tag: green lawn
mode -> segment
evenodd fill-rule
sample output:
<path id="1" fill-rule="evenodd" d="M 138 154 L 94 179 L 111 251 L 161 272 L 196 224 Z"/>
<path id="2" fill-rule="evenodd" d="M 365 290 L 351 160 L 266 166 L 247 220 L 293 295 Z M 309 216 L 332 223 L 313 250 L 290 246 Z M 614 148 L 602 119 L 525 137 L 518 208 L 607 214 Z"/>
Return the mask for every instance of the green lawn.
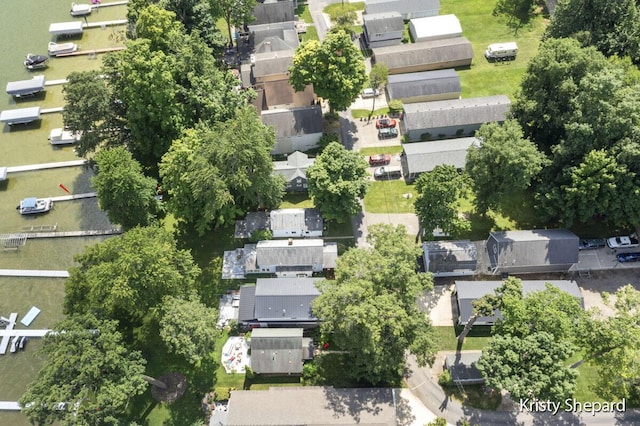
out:
<path id="1" fill-rule="evenodd" d="M 512 98 L 518 88 L 523 74 L 529 61 L 537 52 L 541 36 L 546 26 L 546 22 L 541 16 L 537 16 L 532 22 L 525 27 L 520 29 L 517 34 L 507 26 L 505 18 L 493 17 L 492 12 L 496 1 L 470 0 L 441 0 L 440 15 L 454 14 L 459 18 L 463 31 L 463 36 L 470 40 L 473 46 L 474 58 L 471 68 L 458 70 L 461 82 L 463 98 L 483 96 L 505 94 Z M 484 57 L 484 52 L 489 44 L 505 41 L 514 41 L 518 43 L 518 55 L 515 61 L 504 63 L 489 63 Z"/>
<path id="2" fill-rule="evenodd" d="M 462 331 L 462 327 L 444 326 L 436 326 L 434 328 L 436 336 L 437 350 L 440 351 L 453 351 L 457 350 L 457 335 Z M 482 326 L 477 326 L 472 328 L 472 329 L 465 339 L 463 344 L 461 350 L 481 350 L 490 340 L 490 327 Z"/>
<path id="3" fill-rule="evenodd" d="M 351 114 L 353 118 L 365 118 L 369 117 L 370 113 L 372 116 L 379 115 L 384 115 L 389 114 L 389 109 L 390 108 L 386 107 L 385 108 L 377 109 L 373 111 L 373 114 L 371 114 L 371 110 L 357 109 L 355 109 L 351 110 Z"/>
<path id="4" fill-rule="evenodd" d="M 307 23 L 313 23 L 312 17 L 307 3 L 305 2 L 307 1 L 298 1 L 297 4 L 297 8 L 295 9 L 295 13 L 299 18 L 301 20 Z"/>
<path id="5" fill-rule="evenodd" d="M 368 156 L 378 154 L 385 154 L 396 155 L 402 153 L 403 149 L 402 145 L 397 145 L 393 146 L 370 147 L 359 149 L 359 153 L 365 156 Z"/>
<path id="6" fill-rule="evenodd" d="M 293 208 L 313 208 L 314 206 L 313 201 L 309 197 L 307 193 L 303 193 L 299 194 L 288 194 L 284 197 L 282 202 L 279 207 L 280 209 Z"/>
<path id="7" fill-rule="evenodd" d="M 403 179 L 398 180 L 378 181 L 373 181 L 365 196 L 364 201 L 365 210 L 370 213 L 414 213 L 413 203 L 416 196 L 416 192 L 413 185 L 408 185 Z M 408 193 L 412 194 L 410 198 L 403 196 Z"/>
<path id="8" fill-rule="evenodd" d="M 332 21 L 335 21 L 336 17 L 340 16 L 346 13 L 351 12 L 363 11 L 365 3 L 363 2 L 343 2 L 339 3 L 335 3 L 327 6 L 322 11 L 330 16 Z"/>
<path id="9" fill-rule="evenodd" d="M 306 28 L 306 33 L 301 34 L 300 39 L 301 37 L 301 42 L 304 42 L 310 40 L 319 40 L 319 37 L 316 28 L 312 25 L 308 25 Z"/>

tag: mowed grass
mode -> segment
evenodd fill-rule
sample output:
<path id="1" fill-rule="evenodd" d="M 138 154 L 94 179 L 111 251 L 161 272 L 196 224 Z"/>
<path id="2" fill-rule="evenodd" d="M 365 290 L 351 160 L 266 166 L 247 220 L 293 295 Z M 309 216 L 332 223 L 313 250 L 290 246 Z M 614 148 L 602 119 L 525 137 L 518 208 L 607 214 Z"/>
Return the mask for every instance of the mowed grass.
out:
<path id="1" fill-rule="evenodd" d="M 462 97 L 465 98 L 505 94 L 512 99 L 520 84 L 523 75 L 530 60 L 537 52 L 541 37 L 547 24 L 546 20 L 540 15 L 536 16 L 530 23 L 519 29 L 517 33 L 507 25 L 506 18 L 493 16 L 492 12 L 496 1 L 476 0 L 441 0 L 440 15 L 455 14 L 460 21 L 464 36 L 473 44 L 474 58 L 471 68 L 458 70 L 462 87 Z M 484 52 L 490 43 L 514 41 L 518 43 L 518 55 L 515 61 L 501 63 L 489 63 L 484 56 Z"/>
<path id="2" fill-rule="evenodd" d="M 336 21 L 336 18 L 347 13 L 351 12 L 364 11 L 365 2 L 343 2 L 339 3 L 335 3 L 327 6 L 322 11 L 330 16 L 332 21 Z"/>
<path id="3" fill-rule="evenodd" d="M 403 149 L 402 145 L 397 145 L 393 146 L 369 147 L 360 149 L 358 152 L 364 156 L 368 156 L 378 154 L 382 154 L 397 155 L 402 153 Z"/>
<path id="4" fill-rule="evenodd" d="M 435 326 L 434 329 L 437 348 L 438 351 L 455 351 L 458 345 L 457 336 L 462 331 L 463 327 L 443 326 Z M 461 350 L 482 350 L 489 342 L 491 338 L 489 327 L 479 326 L 475 326 L 465 338 Z"/>
<path id="5" fill-rule="evenodd" d="M 314 208 L 314 203 L 309 197 L 307 193 L 302 193 L 300 194 L 289 194 L 285 195 L 279 207 L 280 209 L 299 208 Z"/>
<path id="6" fill-rule="evenodd" d="M 414 213 L 413 203 L 417 194 L 413 185 L 408 185 L 404 180 L 400 179 L 399 180 L 373 181 L 365 196 L 364 201 L 365 210 L 370 213 Z M 412 194 L 408 199 L 405 194 Z"/>

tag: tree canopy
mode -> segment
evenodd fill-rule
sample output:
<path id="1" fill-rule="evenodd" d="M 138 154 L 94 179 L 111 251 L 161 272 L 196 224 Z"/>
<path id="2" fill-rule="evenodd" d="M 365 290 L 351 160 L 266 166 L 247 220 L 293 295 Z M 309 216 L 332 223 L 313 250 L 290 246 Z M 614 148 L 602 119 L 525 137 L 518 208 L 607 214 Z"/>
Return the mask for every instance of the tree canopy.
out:
<path id="1" fill-rule="evenodd" d="M 313 308 L 316 315 L 322 319 L 321 328 L 323 336 L 330 336 L 339 349 L 347 351 L 348 373 L 354 381 L 374 385 L 397 385 L 401 381 L 406 368 L 405 351 L 409 351 L 417 356 L 420 365 L 433 363 L 435 348 L 430 320 L 417 309 L 416 299 L 424 290 L 432 288 L 431 275 L 416 272 L 416 256 L 420 253 L 417 245 L 410 243 L 404 227 L 379 224 L 369 227 L 369 240 L 373 247 L 369 249 L 361 248 L 352 248 L 339 258 L 336 270 L 336 279 L 323 281 L 319 285 L 321 295 L 314 301 Z"/>
<path id="2" fill-rule="evenodd" d="M 69 317 L 56 325 L 53 330 L 44 337 L 41 351 L 48 359 L 20 399 L 23 411 L 33 424 L 52 424 L 56 422 L 65 425 L 111 425 L 124 424 L 127 405 L 132 398 L 143 393 L 147 386 L 141 375 L 145 372 L 145 362 L 140 353 L 127 349 L 117 328 L 117 322 L 110 320 L 100 320 L 90 315 Z"/>
<path id="3" fill-rule="evenodd" d="M 320 209 L 326 220 L 334 220 L 341 223 L 346 221 L 360 210 L 359 200 L 364 197 L 369 185 L 367 163 L 357 152 L 347 150 L 339 142 L 330 142 L 307 171 L 308 191 L 316 207 Z"/>
<path id="4" fill-rule="evenodd" d="M 323 41 L 310 40 L 300 45 L 295 53 L 292 65 L 289 69 L 289 80 L 296 91 L 303 91 L 308 85 L 312 84 L 316 94 L 320 97 L 328 100 L 332 111 L 342 111 L 348 108 L 359 95 L 367 79 L 362 53 L 353 44 L 350 34 L 343 30 L 329 32 Z"/>

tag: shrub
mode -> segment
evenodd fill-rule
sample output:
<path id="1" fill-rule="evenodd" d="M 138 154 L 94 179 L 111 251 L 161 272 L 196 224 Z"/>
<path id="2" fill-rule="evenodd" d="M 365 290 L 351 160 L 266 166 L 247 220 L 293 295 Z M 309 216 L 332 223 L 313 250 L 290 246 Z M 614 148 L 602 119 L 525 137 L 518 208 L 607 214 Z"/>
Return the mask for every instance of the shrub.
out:
<path id="1" fill-rule="evenodd" d="M 444 370 L 438 377 L 438 382 L 440 386 L 445 387 L 449 386 L 452 384 L 450 372 L 448 370 Z"/>
<path id="2" fill-rule="evenodd" d="M 319 383 L 320 377 L 317 364 L 314 362 L 308 362 L 303 365 L 302 381 L 306 385 L 315 385 Z"/>
<path id="3" fill-rule="evenodd" d="M 391 100 L 388 104 L 388 107 L 391 113 L 392 112 L 398 112 L 402 111 L 403 107 L 403 105 L 402 101 L 393 99 L 395 100 Z"/>
<path id="4" fill-rule="evenodd" d="M 318 143 L 319 152 L 322 152 L 326 146 L 330 144 L 332 142 L 340 142 L 339 137 L 337 134 L 333 133 L 325 133 L 320 139 Z"/>
<path id="5" fill-rule="evenodd" d="M 352 11 L 347 11 L 349 12 L 344 12 L 344 13 L 335 17 L 335 21 L 337 25 L 351 25 L 356 21 L 357 17 L 356 13 Z"/>
<path id="6" fill-rule="evenodd" d="M 217 401 L 226 401 L 229 399 L 232 388 L 224 387 L 215 387 L 214 390 L 214 400 Z"/>
<path id="7" fill-rule="evenodd" d="M 245 366 L 245 378 L 249 380 L 251 380 L 255 378 L 256 377 L 256 373 L 254 372 L 253 371 L 249 365 Z"/>
<path id="8" fill-rule="evenodd" d="M 250 238 L 249 238 L 251 242 L 255 242 L 265 240 L 269 240 L 273 238 L 273 236 L 271 230 L 267 229 L 257 229 L 251 232 Z"/>
<path id="9" fill-rule="evenodd" d="M 431 134 L 427 132 L 428 133 L 422 133 L 420 137 L 421 141 L 427 141 L 431 140 L 432 136 Z"/>

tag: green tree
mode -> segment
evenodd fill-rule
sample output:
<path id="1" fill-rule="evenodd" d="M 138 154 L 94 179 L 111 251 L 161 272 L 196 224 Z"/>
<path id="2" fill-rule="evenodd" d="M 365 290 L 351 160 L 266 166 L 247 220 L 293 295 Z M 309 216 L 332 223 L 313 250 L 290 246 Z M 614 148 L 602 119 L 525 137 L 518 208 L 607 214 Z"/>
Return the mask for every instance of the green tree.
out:
<path id="1" fill-rule="evenodd" d="M 321 210 L 325 220 L 333 220 L 342 223 L 358 212 L 360 208 L 359 200 L 364 197 L 369 184 L 367 169 L 368 165 L 362 157 L 356 152 L 347 150 L 339 143 L 331 141 L 316 159 L 315 163 L 308 169 L 307 174 L 309 195 L 313 200 L 315 206 Z"/>
<path id="2" fill-rule="evenodd" d="M 535 0 L 498 0 L 494 6 L 493 15 L 496 16 L 503 16 L 507 17 L 508 25 L 514 29 L 515 33 L 524 25 L 528 24 L 534 15 Z"/>
<path id="3" fill-rule="evenodd" d="M 369 74 L 369 82 L 370 86 L 375 92 L 381 89 L 387 84 L 389 71 L 387 66 L 383 63 L 377 63 L 373 65 Z M 375 104 L 376 96 L 374 96 L 373 99 L 371 114 L 372 115 L 375 109 Z"/>
<path id="4" fill-rule="evenodd" d="M 253 14 L 256 4 L 256 0 L 216 0 L 212 2 L 216 15 L 222 17 L 226 22 L 228 31 L 229 43 L 232 44 L 234 39 L 232 34 L 231 27 L 234 26 L 243 28 L 245 24 L 248 24 L 255 19 Z"/>
<path id="5" fill-rule="evenodd" d="M 160 336 L 171 351 L 183 357 L 190 363 L 197 366 L 202 360 L 213 352 L 216 339 L 219 334 L 215 326 L 218 316 L 217 311 L 204 305 L 195 297 L 184 299 L 168 296 L 161 305 Z"/>
<path id="6" fill-rule="evenodd" d="M 482 145 L 472 145 L 468 150 L 465 169 L 471 179 L 471 185 L 475 195 L 475 202 L 477 210 L 482 214 L 486 213 L 489 209 L 500 210 L 501 204 L 511 196 L 529 188 L 532 181 L 541 171 L 546 160 L 544 155 L 538 151 L 535 145 L 523 137 L 522 129 L 515 120 L 509 119 L 502 124 L 494 123 L 483 124 L 476 134 Z"/>
<path id="7" fill-rule="evenodd" d="M 348 108 L 359 95 L 367 79 L 362 53 L 354 45 L 349 34 L 341 29 L 334 32 L 330 32 L 322 43 L 316 40 L 310 40 L 304 43 L 297 49 L 293 59 L 293 63 L 289 70 L 289 81 L 297 91 L 303 91 L 308 85 L 312 84 L 316 94 L 320 97 L 328 100 L 332 114 L 334 110 L 342 111 Z"/>
<path id="8" fill-rule="evenodd" d="M 143 393 L 148 385 L 142 378 L 145 368 L 145 362 L 140 353 L 127 349 L 117 328 L 117 321 L 99 320 L 90 315 L 70 317 L 56 325 L 53 332 L 46 334 L 40 353 L 46 356 L 46 361 L 33 382 L 29 386 L 19 401 L 30 422 L 36 424 L 91 425 L 124 424 L 128 404 L 132 398 Z"/>
<path id="9" fill-rule="evenodd" d="M 348 373 L 352 379 L 374 385 L 384 384 L 393 385 L 400 383 L 406 368 L 405 351 L 409 351 L 417 356 L 420 366 L 433 362 L 435 349 L 430 320 L 418 310 L 415 300 L 424 290 L 432 288 L 431 275 L 416 272 L 415 256 L 420 248 L 410 243 L 403 226 L 378 225 L 370 227 L 370 249 L 358 248 L 349 249 L 338 261 L 335 280 L 322 281 L 319 285 L 321 294 L 314 302 L 313 308 L 317 316 L 322 319 L 321 330 L 324 336 L 330 336 L 340 349 L 347 351 Z"/>
<path id="10" fill-rule="evenodd" d="M 131 154 L 123 146 L 109 149 L 102 149 L 94 157 L 98 173 L 91 181 L 98 194 L 98 200 L 101 208 L 106 211 L 111 222 L 121 224 L 125 230 L 138 226 L 146 226 L 155 222 L 161 209 L 158 201 L 155 197 L 156 193 L 155 189 L 156 181 L 143 175 L 140 164 L 132 158 Z"/>
<path id="11" fill-rule="evenodd" d="M 163 299 L 168 296 L 185 297 L 191 293 L 199 270 L 188 251 L 178 249 L 172 235 L 163 228 L 157 227 L 133 228 L 121 236 L 112 238 L 87 248 L 83 254 L 78 255 L 75 259 L 79 266 L 71 269 L 69 278 L 65 284 L 65 313 L 70 314 L 94 313 L 98 318 L 118 319 L 123 330 L 140 325 L 146 316 L 162 303 Z"/>
<path id="12" fill-rule="evenodd" d="M 458 336 L 458 342 L 462 343 L 470 331 L 475 322 L 480 318 L 494 315 L 498 305 L 498 300 L 494 294 L 487 294 L 478 299 L 472 301 L 473 311 L 471 316 L 468 320 L 467 323 L 462 331 Z"/>
<path id="13" fill-rule="evenodd" d="M 574 351 L 574 347 L 567 341 L 556 341 L 551 333 L 544 332 L 535 332 L 522 338 L 510 335 L 495 335 L 484 349 L 482 355 L 476 363 L 478 370 L 484 375 L 486 385 L 499 390 L 503 389 L 509 391 L 512 399 L 527 398 L 543 400 L 561 401 L 571 396 L 574 392 L 578 372 L 565 366 L 565 362 Z"/>
<path id="14" fill-rule="evenodd" d="M 425 238 L 432 238 L 432 231 L 439 227 L 445 234 L 458 235 L 470 229 L 470 222 L 459 215 L 459 200 L 468 190 L 468 177 L 459 173 L 453 165 L 438 165 L 430 172 L 422 173 L 416 181 L 416 189 L 418 193 L 414 207 L 420 221 L 420 226 L 425 232 Z"/>

